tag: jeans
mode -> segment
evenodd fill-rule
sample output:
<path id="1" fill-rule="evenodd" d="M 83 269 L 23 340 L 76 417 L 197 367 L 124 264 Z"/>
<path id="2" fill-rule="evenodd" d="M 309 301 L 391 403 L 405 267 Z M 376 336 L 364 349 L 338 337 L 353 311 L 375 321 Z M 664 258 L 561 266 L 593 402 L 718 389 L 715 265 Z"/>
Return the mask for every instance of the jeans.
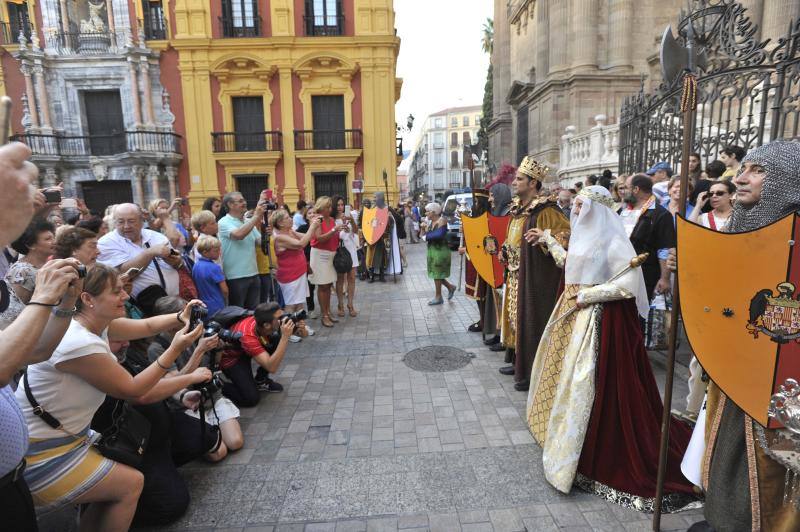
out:
<path id="1" fill-rule="evenodd" d="M 223 370 L 224 374 L 233 382 L 225 383 L 222 390 L 223 394 L 240 407 L 251 407 L 257 405 L 260 399 L 260 394 L 257 388 L 251 365 L 251 357 L 244 355 L 239 358 L 236 364 Z"/>
<path id="2" fill-rule="evenodd" d="M 259 304 L 261 289 L 260 281 L 258 275 L 236 279 L 231 279 L 227 280 L 227 284 L 229 291 L 229 305 L 237 306 L 252 310 Z"/>

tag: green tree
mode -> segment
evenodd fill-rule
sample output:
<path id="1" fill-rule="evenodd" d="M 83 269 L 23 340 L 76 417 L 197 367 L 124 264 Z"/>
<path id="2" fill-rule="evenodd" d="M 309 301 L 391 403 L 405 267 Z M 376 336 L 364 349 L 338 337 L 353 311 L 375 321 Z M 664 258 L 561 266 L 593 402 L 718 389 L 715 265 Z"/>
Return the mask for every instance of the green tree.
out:
<path id="1" fill-rule="evenodd" d="M 480 128 L 478 132 L 478 142 L 481 149 L 488 154 L 488 134 L 487 129 L 493 117 L 493 84 L 492 67 L 491 62 L 488 68 L 484 90 L 484 94 L 482 108 L 482 116 L 480 122 Z M 493 35 L 494 31 L 492 19 L 487 18 L 482 28 L 482 48 L 485 53 L 492 54 L 493 48 Z"/>
<path id="2" fill-rule="evenodd" d="M 493 19 L 487 18 L 482 27 L 482 48 L 485 53 L 491 54 L 493 50 L 493 35 L 494 31 L 493 24 Z"/>

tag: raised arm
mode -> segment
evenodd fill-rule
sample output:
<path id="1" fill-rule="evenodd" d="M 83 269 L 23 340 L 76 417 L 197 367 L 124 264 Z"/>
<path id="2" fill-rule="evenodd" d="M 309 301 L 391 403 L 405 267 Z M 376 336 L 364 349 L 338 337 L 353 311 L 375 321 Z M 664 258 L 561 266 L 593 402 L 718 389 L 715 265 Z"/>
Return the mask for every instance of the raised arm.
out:
<path id="1" fill-rule="evenodd" d="M 108 329 L 108 335 L 110 340 L 133 340 L 147 338 L 173 328 L 179 323 L 184 325 L 188 323 L 192 306 L 203 305 L 202 301 L 198 300 L 192 300 L 180 313 L 155 316 L 145 319 L 138 319 L 119 318 L 112 321 Z"/>

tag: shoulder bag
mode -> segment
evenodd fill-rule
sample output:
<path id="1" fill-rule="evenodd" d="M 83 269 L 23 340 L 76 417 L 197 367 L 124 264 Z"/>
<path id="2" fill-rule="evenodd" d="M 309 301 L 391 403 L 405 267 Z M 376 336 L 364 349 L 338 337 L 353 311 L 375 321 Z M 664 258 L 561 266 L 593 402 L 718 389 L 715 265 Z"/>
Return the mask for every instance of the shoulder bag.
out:
<path id="1" fill-rule="evenodd" d="M 340 238 L 339 244 L 333 259 L 333 266 L 337 273 L 342 274 L 348 273 L 353 268 L 353 262 L 349 250 L 344 245 L 343 241 Z"/>

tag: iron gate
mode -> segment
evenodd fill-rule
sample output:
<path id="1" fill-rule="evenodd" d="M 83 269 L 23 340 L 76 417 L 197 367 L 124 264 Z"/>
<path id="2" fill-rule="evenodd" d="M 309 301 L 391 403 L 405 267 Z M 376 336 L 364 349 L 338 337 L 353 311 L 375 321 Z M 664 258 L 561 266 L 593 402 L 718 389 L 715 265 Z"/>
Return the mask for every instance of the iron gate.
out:
<path id="1" fill-rule="evenodd" d="M 679 22 L 677 40 L 685 46 L 688 26 L 692 24 L 701 65 L 698 69 L 697 113 L 694 125 L 694 151 L 699 153 L 704 163 L 717 159 L 720 151 L 727 145 L 738 145 L 748 150 L 778 138 L 790 139 L 798 137 L 800 125 L 800 19 L 787 22 L 787 34 L 775 43 L 756 39 L 757 28 L 747 17 L 745 8 L 733 0 L 693 0 L 693 10 Z M 658 161 L 667 161 L 674 169 L 680 165 L 683 129 L 680 111 L 681 76 L 671 85 L 663 82 L 653 94 L 644 94 L 643 86 L 639 93 L 624 100 L 620 116 L 620 173 L 642 172 Z"/>

